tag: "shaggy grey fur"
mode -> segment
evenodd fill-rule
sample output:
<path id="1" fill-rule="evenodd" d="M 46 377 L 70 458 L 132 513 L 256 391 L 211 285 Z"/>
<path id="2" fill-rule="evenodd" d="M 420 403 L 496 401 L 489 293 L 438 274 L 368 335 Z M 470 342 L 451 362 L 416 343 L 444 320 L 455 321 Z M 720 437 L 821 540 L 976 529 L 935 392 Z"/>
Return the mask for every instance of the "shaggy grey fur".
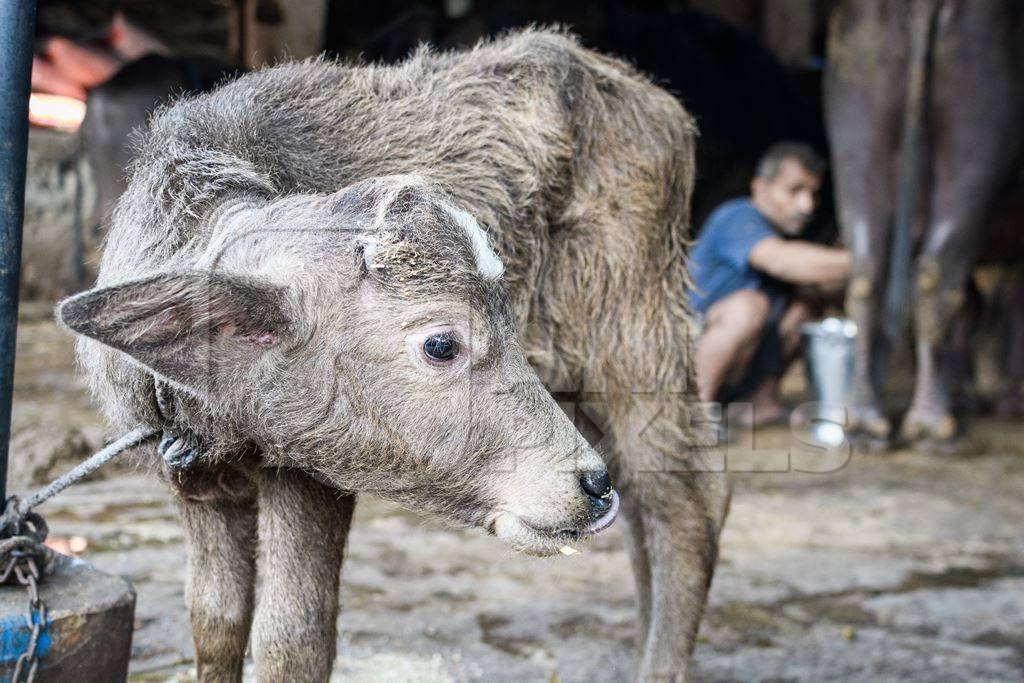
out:
<path id="1" fill-rule="evenodd" d="M 588 51 L 562 33 L 529 30 L 453 54 L 421 50 L 399 66 L 349 66 L 320 61 L 287 64 L 243 77 L 213 93 L 180 102 L 154 116 L 113 219 L 96 288 L 61 303 L 57 318 L 80 334 L 79 359 L 115 430 L 143 423 L 162 427 L 201 454 L 198 463 L 171 473 L 187 526 L 191 567 L 188 595 L 202 680 L 237 680 L 251 626 L 258 672 L 263 680 L 326 680 L 333 657 L 337 578 L 354 495 L 364 490 L 492 532 L 517 549 L 542 555 L 555 552 L 598 514 L 578 483 L 579 474 L 605 467 L 547 391 L 575 393 L 580 421 L 608 464 L 630 525 L 640 604 L 639 679 L 683 680 L 706 598 L 729 494 L 722 475 L 708 472 L 691 412 L 695 397 L 685 265 L 695 130 L 676 100 L 622 62 Z M 423 355 L 423 342 L 435 334 L 452 335 L 462 352 L 452 363 L 438 365 Z M 450 207 L 476 218 L 505 267 L 498 280 L 464 219 Z M 256 568 L 263 579 L 259 604 L 253 609 Z M 312 594 L 296 595 L 294 586 L 317 586 Z M 161 411 L 156 391 L 170 397 Z"/>

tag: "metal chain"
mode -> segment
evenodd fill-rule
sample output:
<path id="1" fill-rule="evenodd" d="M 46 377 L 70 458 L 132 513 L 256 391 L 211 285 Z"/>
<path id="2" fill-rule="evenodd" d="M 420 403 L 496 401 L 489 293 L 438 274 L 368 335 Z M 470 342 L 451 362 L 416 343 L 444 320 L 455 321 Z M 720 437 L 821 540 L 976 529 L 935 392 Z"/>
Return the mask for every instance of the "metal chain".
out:
<path id="1" fill-rule="evenodd" d="M 39 640 L 47 625 L 47 609 L 39 594 L 38 583 L 44 573 L 40 569 L 40 562 L 46 567 L 52 558 L 51 552 L 43 546 L 40 537 L 45 538 L 45 530 L 31 529 L 28 535 L 20 535 L 0 541 L 0 558 L 4 562 L 0 567 L 0 584 L 16 582 L 26 588 L 28 595 L 28 610 L 26 616 L 27 625 L 30 632 L 30 639 L 25 651 L 18 657 L 10 683 L 33 683 L 39 663 L 38 656 Z"/>
<path id="2" fill-rule="evenodd" d="M 18 582 L 26 586 L 29 598 L 27 618 L 27 624 L 31 632 L 30 640 L 25 652 L 18 659 L 11 679 L 12 683 L 33 683 L 39 662 L 38 657 L 38 648 L 40 635 L 46 626 L 47 618 L 47 609 L 45 604 L 39 596 L 37 582 L 40 577 L 39 569 L 34 559 L 26 556 L 24 563 L 17 563 L 14 569 Z"/>

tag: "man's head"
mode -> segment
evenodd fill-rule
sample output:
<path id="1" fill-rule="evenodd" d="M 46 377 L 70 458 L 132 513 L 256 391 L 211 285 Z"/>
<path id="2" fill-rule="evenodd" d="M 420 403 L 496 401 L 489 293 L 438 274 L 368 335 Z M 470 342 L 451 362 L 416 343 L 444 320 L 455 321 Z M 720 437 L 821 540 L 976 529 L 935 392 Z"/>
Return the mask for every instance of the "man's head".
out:
<path id="1" fill-rule="evenodd" d="M 796 142 L 780 142 L 771 146 L 760 159 L 751 185 L 753 202 L 756 208 L 782 232 L 788 235 L 796 235 L 802 232 L 812 218 L 818 202 L 818 195 L 826 163 L 809 144 Z"/>

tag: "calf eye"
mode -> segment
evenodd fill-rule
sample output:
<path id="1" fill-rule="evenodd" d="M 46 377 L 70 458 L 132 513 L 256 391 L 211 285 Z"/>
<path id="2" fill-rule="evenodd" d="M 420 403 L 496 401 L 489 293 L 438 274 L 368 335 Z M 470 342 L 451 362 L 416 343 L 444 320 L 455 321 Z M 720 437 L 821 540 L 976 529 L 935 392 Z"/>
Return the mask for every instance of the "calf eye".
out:
<path id="1" fill-rule="evenodd" d="M 459 342 L 453 335 L 447 333 L 430 336 L 423 344 L 423 352 L 429 359 L 438 362 L 447 362 L 452 360 L 459 354 Z"/>

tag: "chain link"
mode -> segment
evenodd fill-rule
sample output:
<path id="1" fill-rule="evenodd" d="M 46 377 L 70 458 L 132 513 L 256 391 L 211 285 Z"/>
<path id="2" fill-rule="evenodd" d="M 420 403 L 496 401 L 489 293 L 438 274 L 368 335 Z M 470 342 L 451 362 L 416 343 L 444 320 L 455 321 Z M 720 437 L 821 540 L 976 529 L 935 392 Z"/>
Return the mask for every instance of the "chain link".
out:
<path id="1" fill-rule="evenodd" d="M 46 626 L 47 616 L 47 607 L 38 594 L 38 586 L 37 582 L 40 577 L 39 568 L 34 558 L 26 556 L 21 558 L 22 562 L 15 561 L 14 572 L 18 582 L 27 587 L 29 598 L 26 619 L 31 633 L 29 643 L 25 651 L 18 659 L 11 679 L 11 683 L 33 683 L 39 662 L 38 655 L 39 638 Z"/>
<path id="2" fill-rule="evenodd" d="M 26 615 L 26 624 L 30 633 L 29 643 L 16 662 L 10 683 L 33 683 L 39 665 L 38 652 L 40 639 L 47 626 L 47 608 L 39 594 L 38 583 L 49 569 L 53 558 L 52 552 L 43 545 L 48 529 L 42 518 L 30 512 L 18 522 L 5 529 L 18 535 L 0 539 L 0 585 L 17 584 L 26 587 L 28 599 L 28 609 Z"/>
<path id="3" fill-rule="evenodd" d="M 28 609 L 26 615 L 26 624 L 30 632 L 30 639 L 25 651 L 18 657 L 10 683 L 33 683 L 38 666 L 38 650 L 40 638 L 47 625 L 47 609 L 38 592 L 38 582 L 42 575 L 37 559 L 46 555 L 39 550 L 41 546 L 31 538 L 23 536 L 5 540 L 4 545 L 11 546 L 10 541 L 16 541 L 16 549 L 9 549 L 6 560 L 0 570 L 0 584 L 16 582 L 26 588 L 28 596 Z"/>

